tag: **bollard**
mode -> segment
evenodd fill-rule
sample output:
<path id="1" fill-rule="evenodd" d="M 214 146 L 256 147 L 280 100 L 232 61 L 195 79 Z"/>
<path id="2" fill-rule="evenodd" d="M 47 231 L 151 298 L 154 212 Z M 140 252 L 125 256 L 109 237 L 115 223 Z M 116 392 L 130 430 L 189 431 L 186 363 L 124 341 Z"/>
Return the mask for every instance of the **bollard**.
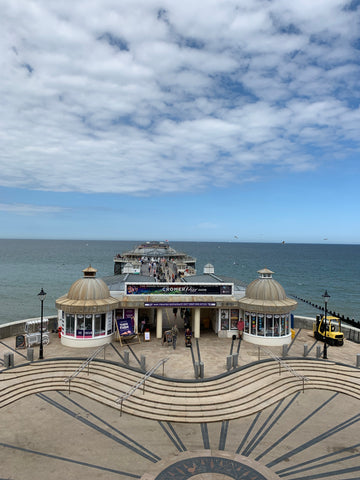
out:
<path id="1" fill-rule="evenodd" d="M 304 344 L 304 349 L 303 356 L 306 357 L 307 357 L 308 353 L 308 345 L 306 344 Z"/>
<path id="2" fill-rule="evenodd" d="M 287 356 L 288 351 L 288 347 L 287 345 L 283 345 L 282 348 L 282 356 L 283 358 Z"/>
<path id="3" fill-rule="evenodd" d="M 32 347 L 28 347 L 30 348 L 27 348 L 27 359 L 28 361 L 33 362 L 34 360 L 34 349 Z"/>
<path id="4" fill-rule="evenodd" d="M 316 348 L 316 358 L 320 358 L 321 356 L 321 346 L 317 345 Z"/>
<path id="5" fill-rule="evenodd" d="M 141 367 L 142 370 L 146 371 L 146 357 L 145 355 L 141 355 L 140 363 Z"/>
<path id="6" fill-rule="evenodd" d="M 238 359 L 239 355 L 237 354 L 233 354 L 232 357 L 232 367 L 235 368 L 238 366 Z"/>
<path id="7" fill-rule="evenodd" d="M 356 364 L 357 368 L 360 368 L 360 354 L 357 354 L 356 357 Z"/>
<path id="8" fill-rule="evenodd" d="M 195 378 L 198 378 L 199 376 L 199 362 L 195 362 L 194 365 L 194 370 Z"/>
<path id="9" fill-rule="evenodd" d="M 14 353 L 10 352 L 5 352 L 4 355 L 4 367 L 6 368 L 10 368 L 14 367 Z"/>
<path id="10" fill-rule="evenodd" d="M 124 351 L 124 360 L 126 365 L 129 365 L 129 356 L 130 352 L 131 351 L 128 350 Z"/>
<path id="11" fill-rule="evenodd" d="M 204 378 L 204 363 L 202 362 L 199 363 L 200 371 L 200 378 Z"/>
<path id="12" fill-rule="evenodd" d="M 232 355 L 231 357 L 230 355 L 226 357 L 226 367 L 229 372 L 232 366 Z"/>
<path id="13" fill-rule="evenodd" d="M 9 368 L 10 366 L 10 352 L 5 352 L 4 355 L 4 368 Z"/>

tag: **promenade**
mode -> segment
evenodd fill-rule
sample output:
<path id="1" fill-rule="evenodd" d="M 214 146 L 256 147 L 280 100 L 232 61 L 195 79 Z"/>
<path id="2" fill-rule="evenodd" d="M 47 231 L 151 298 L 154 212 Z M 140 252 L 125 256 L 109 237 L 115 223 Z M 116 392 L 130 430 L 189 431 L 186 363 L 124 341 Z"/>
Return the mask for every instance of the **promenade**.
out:
<path id="1" fill-rule="evenodd" d="M 180 335 L 175 350 L 155 339 L 122 347 L 116 342 L 99 356 L 99 360 L 81 373 L 69 392 L 64 381 L 96 348 L 76 349 L 62 346 L 56 334 L 51 334 L 51 343 L 44 348 L 44 362 L 37 361 L 39 347 L 35 347 L 34 363 L 27 365 L 25 349 L 14 352 L 15 368 L 0 373 L 2 400 L 11 389 L 8 402 L 0 410 L 0 478 L 16 480 L 33 479 L 119 479 L 166 480 L 274 479 L 283 478 L 291 480 L 325 478 L 347 480 L 360 478 L 360 442 L 358 434 L 360 421 L 360 369 L 354 368 L 359 345 L 347 341 L 342 348 L 328 347 L 328 361 L 315 360 L 316 347 L 311 351 L 309 360 L 303 360 L 304 343 L 310 347 L 315 342 L 310 332 L 302 329 L 284 361 L 299 375 L 307 376 L 309 380 L 303 392 L 298 378 L 285 368 L 279 374 L 279 365 L 256 346 L 242 342 L 239 354 L 239 369 L 223 377 L 232 343 L 231 339 L 222 339 L 209 332 L 202 335 L 199 341 L 201 360 L 204 364 L 205 381 L 195 383 L 192 354 Z M 147 370 L 166 357 L 164 372 L 159 368 L 157 377 L 149 381 L 144 392 L 140 389 L 131 401 L 125 401 L 122 416 L 114 400 L 120 392 L 125 392 L 144 375 L 138 370 L 141 356 L 145 357 Z M 0 358 L 15 347 L 15 338 L 7 338 L 0 341 Z M 15 397 L 27 384 L 33 393 L 13 401 Z M 124 351 L 129 351 L 130 369 L 124 369 Z M 272 355 L 281 356 L 281 349 L 272 347 Z M 235 354 L 238 345 L 237 340 L 232 347 Z"/>

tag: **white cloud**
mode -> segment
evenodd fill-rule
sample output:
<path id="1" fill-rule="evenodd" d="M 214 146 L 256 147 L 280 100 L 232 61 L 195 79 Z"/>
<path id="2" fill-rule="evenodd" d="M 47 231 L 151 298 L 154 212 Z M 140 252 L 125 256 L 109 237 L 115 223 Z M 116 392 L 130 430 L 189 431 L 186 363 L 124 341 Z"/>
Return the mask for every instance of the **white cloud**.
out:
<path id="1" fill-rule="evenodd" d="M 261 176 L 262 167 L 301 171 L 315 168 L 322 152 L 340 159 L 344 138 L 351 142 L 351 149 L 359 149 L 359 65 L 356 61 L 359 52 L 353 48 L 354 36 L 359 26 L 359 12 L 346 10 L 344 0 L 327 0 L 291 2 L 283 0 L 246 2 L 205 0 L 180 2 L 151 0 L 58 2 L 18 0 L 4 4 L 0 25 L 4 40 L 0 46 L 2 114 L 0 118 L 0 186 L 59 191 L 68 191 L 143 194 L 203 189 L 208 186 L 251 181 Z M 316 156 L 309 153 L 314 146 L 317 152 Z"/>
<path id="2" fill-rule="evenodd" d="M 17 215 L 24 215 L 26 216 L 50 214 L 58 213 L 66 210 L 65 208 L 57 207 L 36 205 L 15 203 L 12 204 L 0 203 L 0 211 Z"/>

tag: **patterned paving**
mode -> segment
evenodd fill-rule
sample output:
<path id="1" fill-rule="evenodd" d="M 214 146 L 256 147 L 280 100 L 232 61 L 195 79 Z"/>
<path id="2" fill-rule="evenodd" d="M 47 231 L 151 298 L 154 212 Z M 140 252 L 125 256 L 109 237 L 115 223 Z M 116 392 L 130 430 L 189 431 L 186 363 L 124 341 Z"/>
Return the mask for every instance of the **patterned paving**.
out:
<path id="1" fill-rule="evenodd" d="M 311 480 L 316 479 L 356 480 L 360 478 L 360 401 L 344 395 L 325 391 L 307 391 L 289 397 L 255 415 L 236 420 L 211 423 L 198 423 L 190 424 L 153 421 L 124 414 L 120 417 L 117 411 L 79 395 L 54 392 L 28 397 L 0 410 L 0 451 L 1 479 L 21 480 L 34 478 L 56 480 L 64 478 L 65 471 L 67 479 L 113 479 L 172 480 L 267 479 Z"/>

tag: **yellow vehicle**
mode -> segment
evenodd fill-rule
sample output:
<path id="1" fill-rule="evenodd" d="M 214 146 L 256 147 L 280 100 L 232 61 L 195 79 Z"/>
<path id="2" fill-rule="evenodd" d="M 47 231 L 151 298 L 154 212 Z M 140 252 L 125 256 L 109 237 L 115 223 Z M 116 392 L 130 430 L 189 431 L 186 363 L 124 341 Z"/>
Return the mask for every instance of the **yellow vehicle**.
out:
<path id="1" fill-rule="evenodd" d="M 326 341 L 327 344 L 333 346 L 342 346 L 344 342 L 344 335 L 341 331 L 341 323 L 338 317 L 331 316 L 327 316 L 326 321 L 326 331 L 325 328 L 325 316 L 316 315 L 316 321 L 313 326 L 314 337 L 318 340 L 322 341 Z"/>

